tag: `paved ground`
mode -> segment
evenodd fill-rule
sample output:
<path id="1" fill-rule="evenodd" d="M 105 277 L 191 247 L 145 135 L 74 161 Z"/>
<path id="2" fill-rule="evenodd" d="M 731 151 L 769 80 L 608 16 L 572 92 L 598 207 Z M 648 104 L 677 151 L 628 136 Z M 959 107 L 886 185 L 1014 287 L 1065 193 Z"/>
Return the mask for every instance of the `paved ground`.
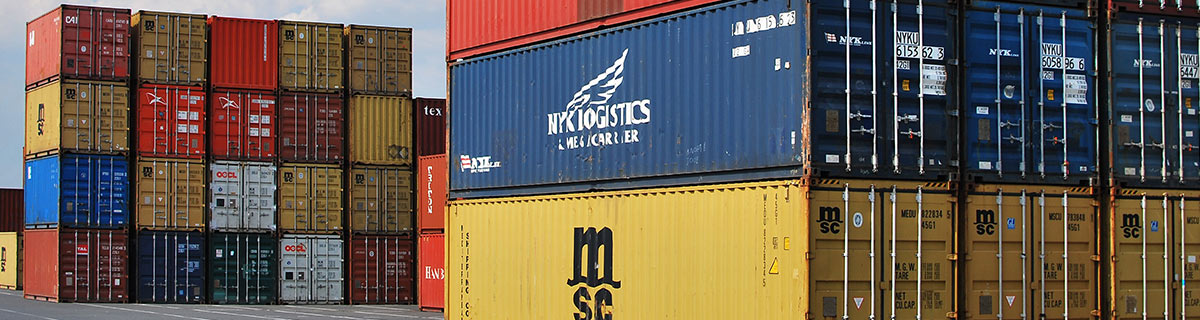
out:
<path id="1" fill-rule="evenodd" d="M 415 305 L 270 305 L 265 306 L 251 305 L 190 305 L 148 304 L 87 304 L 65 303 L 61 304 L 23 299 L 19 291 L 0 290 L 0 319 L 11 320 L 53 320 L 86 319 L 105 320 L 172 319 L 207 320 L 276 320 L 303 319 L 371 319 L 375 320 L 392 319 L 421 320 L 443 319 L 441 313 L 420 312 Z"/>

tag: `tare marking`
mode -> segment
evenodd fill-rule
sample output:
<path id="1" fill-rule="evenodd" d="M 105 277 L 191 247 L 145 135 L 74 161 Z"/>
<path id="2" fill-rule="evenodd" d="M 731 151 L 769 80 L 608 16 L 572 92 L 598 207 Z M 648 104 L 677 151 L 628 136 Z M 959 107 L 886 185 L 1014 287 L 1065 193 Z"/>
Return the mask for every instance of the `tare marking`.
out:
<path id="1" fill-rule="evenodd" d="M 945 48 L 936 46 L 920 46 L 920 40 L 921 36 L 918 32 L 904 31 L 896 31 L 895 36 L 895 54 L 897 58 L 906 58 L 915 59 L 919 58 L 937 60 L 944 60 Z"/>

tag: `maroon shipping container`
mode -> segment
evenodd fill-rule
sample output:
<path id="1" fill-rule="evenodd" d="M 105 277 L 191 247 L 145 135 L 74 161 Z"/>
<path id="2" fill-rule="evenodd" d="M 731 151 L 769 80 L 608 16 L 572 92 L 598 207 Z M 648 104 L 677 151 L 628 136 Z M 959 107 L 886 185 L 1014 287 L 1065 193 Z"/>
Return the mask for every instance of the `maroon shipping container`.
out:
<path id="1" fill-rule="evenodd" d="M 442 154 L 446 153 L 445 148 L 446 142 L 445 138 L 446 126 L 446 99 L 420 98 L 414 99 L 415 110 L 417 114 L 416 135 L 416 148 L 419 156 L 424 156 Z"/>
<path id="2" fill-rule="evenodd" d="M 164 85 L 144 85 L 138 89 L 137 108 L 137 146 L 139 155 L 151 157 L 171 157 L 200 158 L 205 154 L 206 117 L 205 88 L 199 87 Z"/>
<path id="3" fill-rule="evenodd" d="M 37 254 L 26 254 L 24 258 L 24 298 L 60 302 L 124 302 L 128 300 L 128 267 L 127 236 L 124 230 L 59 229 L 31 229 L 25 231 L 25 252 L 32 252 Z"/>
<path id="4" fill-rule="evenodd" d="M 284 161 L 314 163 L 338 163 L 343 160 L 344 146 L 344 100 L 339 94 L 284 93 L 279 96 L 279 123 L 277 127 L 279 134 L 279 156 Z"/>
<path id="5" fill-rule="evenodd" d="M 440 311 L 444 309 L 445 299 L 445 254 L 445 235 L 440 233 L 434 234 L 421 234 L 419 240 L 418 256 L 419 290 L 418 298 L 420 309 L 428 311 Z"/>
<path id="6" fill-rule="evenodd" d="M 209 121 L 209 142 L 211 146 L 211 156 L 218 159 L 235 160 L 274 160 L 275 153 L 276 96 L 268 92 L 229 90 L 213 90 L 210 98 Z"/>
<path id="7" fill-rule="evenodd" d="M 27 23 L 25 62 L 25 82 L 27 90 L 49 82 L 61 76 L 72 79 L 122 81 L 128 79 L 130 63 L 129 53 L 130 47 L 130 9 L 124 9 L 63 5 Z"/>
<path id="8" fill-rule="evenodd" d="M 350 241 L 349 273 L 349 302 L 356 304 L 389 304 L 414 302 L 415 289 L 414 266 L 414 243 L 410 237 L 390 236 L 355 236 Z"/>
<path id="9" fill-rule="evenodd" d="M 276 21 L 221 17 L 212 16 L 208 18 L 210 59 L 209 64 L 211 86 L 215 88 L 276 90 L 278 76 L 278 42 L 277 25 Z"/>
<path id="10" fill-rule="evenodd" d="M 23 189 L 0 189 L 0 232 L 22 232 L 24 228 L 24 204 Z"/>

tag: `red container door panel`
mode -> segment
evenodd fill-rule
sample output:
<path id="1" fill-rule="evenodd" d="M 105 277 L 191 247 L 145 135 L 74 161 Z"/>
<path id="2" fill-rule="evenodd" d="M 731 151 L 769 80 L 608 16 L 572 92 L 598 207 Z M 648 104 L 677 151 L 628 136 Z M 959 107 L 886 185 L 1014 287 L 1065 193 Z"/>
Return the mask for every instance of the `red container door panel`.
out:
<path id="1" fill-rule="evenodd" d="M 210 29 L 210 57 L 211 83 L 214 88 L 231 88 L 273 90 L 277 87 L 278 73 L 278 42 L 277 25 L 276 21 L 217 17 L 208 18 Z"/>
<path id="2" fill-rule="evenodd" d="M 209 120 L 209 135 L 211 140 L 213 156 L 222 159 L 251 160 L 261 160 L 274 158 L 274 125 L 276 97 L 270 94 L 254 92 L 234 91 L 214 91 L 211 98 Z"/>
<path id="3" fill-rule="evenodd" d="M 30 85 L 54 78 L 60 74 L 73 79 L 108 80 L 123 80 L 129 77 L 130 15 L 129 9 L 119 9 L 72 6 L 64 6 L 28 24 L 27 37 L 28 42 L 27 57 L 26 85 Z"/>
<path id="4" fill-rule="evenodd" d="M 444 229 L 445 221 L 445 211 L 448 189 L 448 160 L 445 154 L 430 156 L 419 157 L 418 184 L 418 226 L 422 232 L 431 231 L 440 232 Z"/>
<path id="5" fill-rule="evenodd" d="M 149 85 L 139 89 L 138 123 L 138 145 L 140 155 L 158 157 L 176 157 L 199 158 L 205 153 L 206 115 L 205 94 L 203 88 L 197 87 Z"/>
<path id="6" fill-rule="evenodd" d="M 351 239 L 350 287 L 350 302 L 364 304 L 382 303 L 387 304 L 414 302 L 414 290 L 415 280 L 413 275 L 414 261 L 413 249 L 414 245 L 411 239 L 389 236 L 365 236 Z"/>
<path id="7" fill-rule="evenodd" d="M 325 94 L 286 94 L 281 97 L 279 106 L 280 120 L 278 127 L 280 134 L 279 150 L 280 157 L 286 161 L 317 162 L 325 163 L 342 161 L 344 140 L 344 100 L 339 95 Z"/>
<path id="8" fill-rule="evenodd" d="M 23 262 L 23 281 L 25 297 L 58 298 L 59 261 L 58 256 L 59 244 L 58 229 L 32 229 L 24 231 L 24 252 L 34 252 L 38 254 L 25 254 Z"/>
<path id="9" fill-rule="evenodd" d="M 418 255 L 418 274 L 420 278 L 418 287 L 420 291 L 418 295 L 420 308 L 424 310 L 444 310 L 445 292 L 445 234 L 421 234 Z"/>

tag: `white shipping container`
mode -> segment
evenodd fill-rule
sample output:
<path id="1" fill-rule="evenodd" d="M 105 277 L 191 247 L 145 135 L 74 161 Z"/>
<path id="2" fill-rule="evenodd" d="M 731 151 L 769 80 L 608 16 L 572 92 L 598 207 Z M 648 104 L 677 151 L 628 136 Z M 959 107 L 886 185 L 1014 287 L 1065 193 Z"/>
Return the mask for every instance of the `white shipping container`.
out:
<path id="1" fill-rule="evenodd" d="M 210 208 L 211 216 L 210 229 L 220 231 L 272 231 L 276 229 L 276 204 L 275 200 L 277 167 L 271 163 L 259 162 L 225 161 L 215 161 L 211 166 Z"/>
<path id="2" fill-rule="evenodd" d="M 340 303 L 343 299 L 343 241 L 337 235 L 284 235 L 280 242 L 280 301 L 284 303 Z"/>

